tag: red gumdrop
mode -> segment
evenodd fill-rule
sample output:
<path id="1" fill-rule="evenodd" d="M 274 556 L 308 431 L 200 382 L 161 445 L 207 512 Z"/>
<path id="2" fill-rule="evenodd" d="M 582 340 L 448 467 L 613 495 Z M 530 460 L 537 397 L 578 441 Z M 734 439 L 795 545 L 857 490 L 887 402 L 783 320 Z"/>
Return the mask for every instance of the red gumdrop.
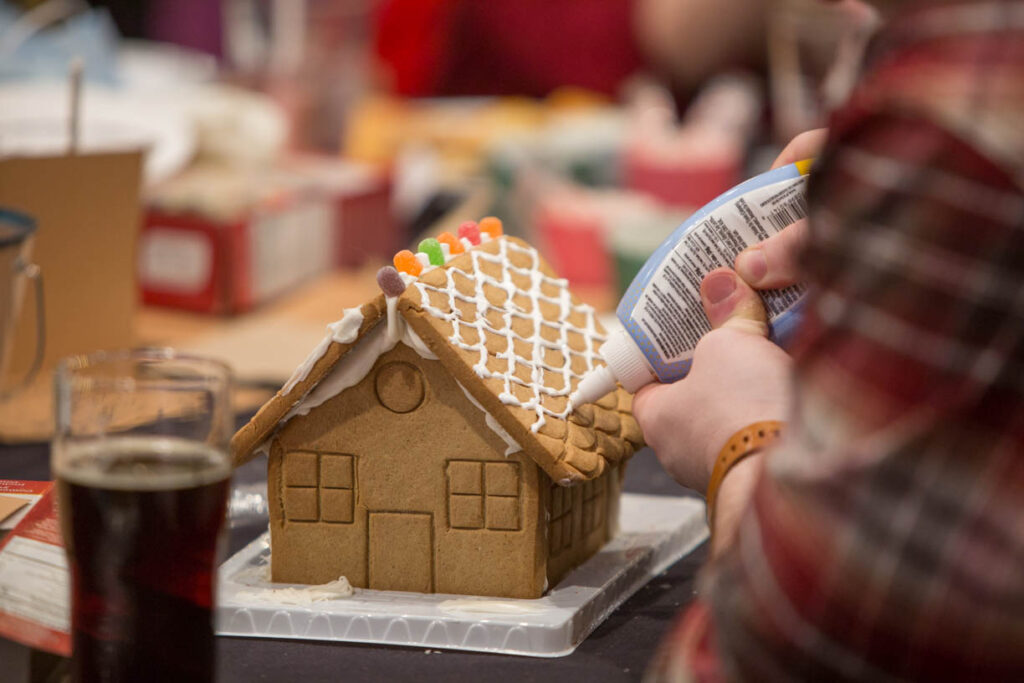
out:
<path id="1" fill-rule="evenodd" d="M 466 221 L 459 226 L 458 231 L 459 238 L 465 238 L 475 245 L 479 245 L 481 240 L 479 227 L 475 221 Z"/>

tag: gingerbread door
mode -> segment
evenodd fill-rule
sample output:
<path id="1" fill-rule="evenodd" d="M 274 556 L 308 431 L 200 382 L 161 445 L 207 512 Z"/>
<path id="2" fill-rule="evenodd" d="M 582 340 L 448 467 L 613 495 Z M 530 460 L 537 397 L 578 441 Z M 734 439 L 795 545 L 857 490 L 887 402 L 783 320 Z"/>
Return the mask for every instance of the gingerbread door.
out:
<path id="1" fill-rule="evenodd" d="M 427 513 L 371 512 L 369 516 L 369 536 L 368 551 L 369 589 L 425 592 L 433 592 L 433 564 L 432 515 Z"/>

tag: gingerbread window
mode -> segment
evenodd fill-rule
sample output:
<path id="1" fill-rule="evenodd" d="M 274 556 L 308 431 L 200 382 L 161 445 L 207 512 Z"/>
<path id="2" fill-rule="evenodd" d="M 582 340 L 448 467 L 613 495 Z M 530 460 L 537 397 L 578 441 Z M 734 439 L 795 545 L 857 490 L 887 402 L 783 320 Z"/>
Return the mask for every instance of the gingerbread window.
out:
<path id="1" fill-rule="evenodd" d="M 283 464 L 283 498 L 285 517 L 290 522 L 352 523 L 354 519 L 354 497 L 355 487 L 354 456 L 348 454 L 322 453 L 299 451 L 285 454 Z"/>
<path id="2" fill-rule="evenodd" d="M 549 551 L 552 556 L 556 556 L 573 545 L 574 540 L 572 518 L 573 490 L 552 483 L 550 491 L 550 516 L 548 526 Z"/>
<path id="3" fill-rule="evenodd" d="M 447 463 L 449 526 L 454 529 L 485 529 L 503 531 L 513 531 L 521 529 L 520 514 L 520 471 L 518 463 L 453 460 Z"/>
<path id="4" fill-rule="evenodd" d="M 607 477 L 603 476 L 595 480 L 586 481 L 583 485 L 582 526 L 583 534 L 586 535 L 601 527 L 604 521 L 606 506 L 606 484 Z"/>

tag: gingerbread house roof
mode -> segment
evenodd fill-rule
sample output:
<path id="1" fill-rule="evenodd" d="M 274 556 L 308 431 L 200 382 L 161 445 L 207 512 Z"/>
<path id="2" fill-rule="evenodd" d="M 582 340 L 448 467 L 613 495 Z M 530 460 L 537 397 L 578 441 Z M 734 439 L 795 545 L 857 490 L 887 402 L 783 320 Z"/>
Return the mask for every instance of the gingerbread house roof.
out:
<path id="1" fill-rule="evenodd" d="M 406 289 L 393 303 L 397 315 L 407 326 L 405 342 L 438 359 L 463 387 L 469 397 L 497 423 L 491 427 L 513 441 L 555 481 L 565 486 L 597 477 L 610 465 L 624 460 L 642 445 L 642 435 L 631 413 L 631 396 L 620 388 L 594 404 L 572 407 L 568 398 L 586 371 L 603 363 L 597 351 L 606 335 L 592 308 L 579 302 L 530 245 L 514 237 L 500 237 L 469 249 L 407 281 Z M 375 359 L 374 350 L 385 350 L 386 302 L 383 295 L 357 309 L 351 309 L 342 320 L 330 326 L 328 336 L 290 380 L 231 441 L 235 465 L 246 462 L 283 422 L 303 412 L 332 394 L 328 385 L 347 386 L 332 380 L 346 364 L 366 367 Z"/>

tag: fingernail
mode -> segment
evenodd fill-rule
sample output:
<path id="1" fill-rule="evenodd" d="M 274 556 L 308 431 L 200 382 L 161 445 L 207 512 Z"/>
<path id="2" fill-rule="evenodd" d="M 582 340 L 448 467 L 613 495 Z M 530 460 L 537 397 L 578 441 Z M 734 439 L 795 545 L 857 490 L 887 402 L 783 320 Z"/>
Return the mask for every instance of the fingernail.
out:
<path id="1" fill-rule="evenodd" d="M 735 262 L 735 268 L 741 277 L 750 284 L 754 285 L 761 281 L 767 274 L 767 264 L 763 249 L 755 247 L 747 250 L 739 254 Z"/>
<path id="2" fill-rule="evenodd" d="M 724 300 L 736 290 L 736 283 L 734 274 L 730 272 L 721 272 L 710 275 L 703 280 L 703 288 L 704 294 L 710 304 L 717 304 Z"/>

